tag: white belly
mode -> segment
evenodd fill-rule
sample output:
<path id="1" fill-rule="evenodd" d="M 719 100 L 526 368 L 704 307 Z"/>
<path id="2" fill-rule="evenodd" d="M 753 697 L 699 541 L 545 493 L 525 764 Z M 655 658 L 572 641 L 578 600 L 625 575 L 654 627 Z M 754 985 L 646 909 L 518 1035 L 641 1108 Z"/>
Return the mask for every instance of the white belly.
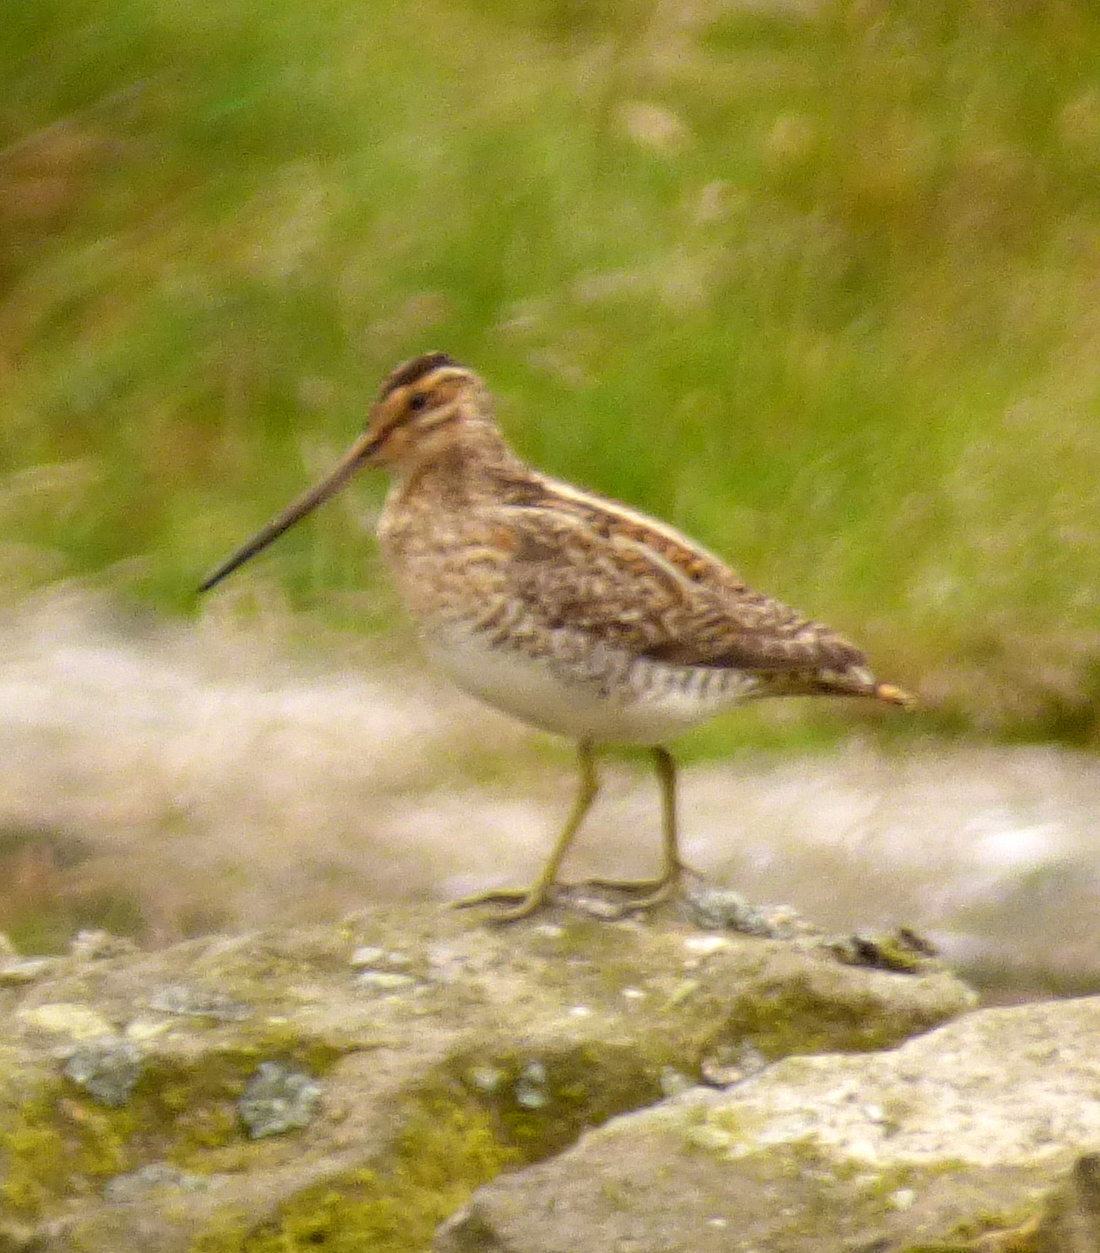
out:
<path id="1" fill-rule="evenodd" d="M 424 645 L 432 661 L 460 688 L 494 707 L 540 729 L 574 739 L 627 744 L 659 744 L 737 704 L 749 695 L 754 681 L 746 675 L 739 685 L 736 676 L 685 670 L 649 662 L 640 682 L 616 686 L 568 678 L 546 660 L 529 657 L 518 651 L 491 647 L 484 638 L 463 631 L 425 636 Z"/>

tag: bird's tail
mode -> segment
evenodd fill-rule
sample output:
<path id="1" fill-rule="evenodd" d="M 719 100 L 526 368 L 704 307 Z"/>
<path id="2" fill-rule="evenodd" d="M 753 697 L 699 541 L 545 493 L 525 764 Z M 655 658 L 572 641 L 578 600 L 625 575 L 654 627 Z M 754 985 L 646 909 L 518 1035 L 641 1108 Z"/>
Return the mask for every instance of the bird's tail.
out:
<path id="1" fill-rule="evenodd" d="M 918 704 L 917 698 L 900 688 L 891 684 L 875 682 L 873 696 L 877 699 L 904 707 L 911 708 Z"/>
<path id="2" fill-rule="evenodd" d="M 918 703 L 915 697 L 895 685 L 878 682 L 867 666 L 860 663 L 841 670 L 820 670 L 814 677 L 814 689 L 824 694 L 867 697 L 904 707 L 913 707 Z"/>

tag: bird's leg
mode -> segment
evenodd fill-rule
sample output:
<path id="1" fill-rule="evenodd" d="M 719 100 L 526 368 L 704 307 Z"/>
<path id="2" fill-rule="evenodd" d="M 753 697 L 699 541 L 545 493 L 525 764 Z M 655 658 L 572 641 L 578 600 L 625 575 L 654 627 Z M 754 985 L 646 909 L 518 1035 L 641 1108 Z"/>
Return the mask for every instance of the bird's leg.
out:
<path id="1" fill-rule="evenodd" d="M 644 908 L 658 904 L 668 898 L 678 883 L 681 873 L 686 868 L 679 857 L 676 803 L 676 786 L 677 774 L 675 760 L 670 751 L 662 746 L 656 746 L 651 749 L 661 793 L 663 864 L 660 876 L 654 879 L 631 880 L 595 879 L 587 881 L 593 886 L 644 893 L 643 897 L 630 901 L 630 908 Z"/>
<path id="2" fill-rule="evenodd" d="M 520 919 L 534 913 L 543 904 L 563 859 L 582 823 L 598 791 L 598 782 L 591 743 L 581 741 L 578 746 L 579 786 L 574 803 L 567 820 L 534 884 L 527 890 L 494 890 L 463 899 L 454 904 L 459 908 L 490 903 L 518 902 L 513 907 L 499 912 L 494 917 L 494 922 L 508 922 Z"/>

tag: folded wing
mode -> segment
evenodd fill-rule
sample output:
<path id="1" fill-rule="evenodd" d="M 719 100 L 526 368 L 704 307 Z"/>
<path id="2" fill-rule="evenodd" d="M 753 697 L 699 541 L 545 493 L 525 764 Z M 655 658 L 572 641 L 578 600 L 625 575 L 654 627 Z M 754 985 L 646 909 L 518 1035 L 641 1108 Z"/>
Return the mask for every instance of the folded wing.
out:
<path id="1" fill-rule="evenodd" d="M 864 670 L 865 655 L 834 631 L 745 586 L 726 565 L 670 528 L 658 526 L 611 502 L 598 502 L 586 494 L 573 500 L 555 493 L 554 503 L 507 507 L 507 528 L 514 540 L 509 579 L 530 613 L 542 626 L 588 631 L 635 655 L 678 665 L 806 674 Z M 862 682 L 871 677 L 865 672 L 857 677 Z"/>

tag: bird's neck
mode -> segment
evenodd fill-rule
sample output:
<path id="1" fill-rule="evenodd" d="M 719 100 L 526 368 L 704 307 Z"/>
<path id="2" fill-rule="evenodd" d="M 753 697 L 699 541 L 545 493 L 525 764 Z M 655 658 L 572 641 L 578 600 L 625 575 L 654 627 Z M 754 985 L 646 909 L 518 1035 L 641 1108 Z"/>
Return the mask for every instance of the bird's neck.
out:
<path id="1" fill-rule="evenodd" d="M 431 499 L 439 508 L 464 508 L 475 500 L 498 494 L 498 484 L 518 474 L 528 473 L 526 468 L 494 423 L 487 420 L 460 421 L 447 431 L 447 438 L 434 443 L 395 470 L 391 503 L 397 506 L 414 498 L 421 502 Z"/>

